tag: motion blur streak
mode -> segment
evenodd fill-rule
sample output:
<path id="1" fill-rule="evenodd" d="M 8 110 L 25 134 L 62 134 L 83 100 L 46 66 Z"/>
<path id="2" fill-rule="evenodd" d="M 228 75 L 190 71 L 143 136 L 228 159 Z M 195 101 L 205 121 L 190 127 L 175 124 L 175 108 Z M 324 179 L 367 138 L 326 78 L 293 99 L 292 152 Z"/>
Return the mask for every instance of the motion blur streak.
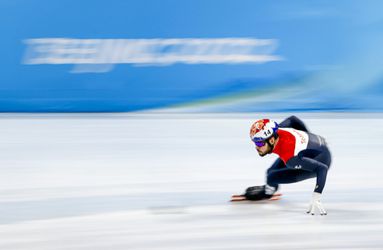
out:
<path id="1" fill-rule="evenodd" d="M 170 65 L 175 63 L 198 64 L 205 63 L 209 64 L 224 63 L 262 63 L 281 60 L 279 56 L 268 55 L 275 50 L 277 44 L 275 40 L 242 38 L 202 39 L 77 39 L 55 38 L 41 38 L 37 39 L 28 39 L 24 41 L 28 45 L 24 59 L 24 64 L 112 64 L 121 63 L 157 65 Z"/>

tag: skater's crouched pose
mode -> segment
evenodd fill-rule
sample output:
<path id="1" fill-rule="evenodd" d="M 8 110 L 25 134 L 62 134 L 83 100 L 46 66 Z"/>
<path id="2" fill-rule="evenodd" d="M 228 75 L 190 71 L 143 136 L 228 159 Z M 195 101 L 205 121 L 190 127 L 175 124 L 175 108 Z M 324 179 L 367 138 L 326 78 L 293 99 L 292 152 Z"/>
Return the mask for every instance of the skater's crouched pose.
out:
<path id="1" fill-rule="evenodd" d="M 273 153 L 277 154 L 279 157 L 267 171 L 266 176 L 266 185 L 261 186 L 249 187 L 243 195 L 234 195 L 231 201 L 274 199 L 279 185 L 280 184 L 293 183 L 316 177 L 316 184 L 309 208 L 307 212 L 313 214 L 317 208 L 322 216 L 326 214 L 320 200 L 321 194 L 325 185 L 327 175 L 331 162 L 331 154 L 323 137 L 310 133 L 301 120 L 294 116 L 291 116 L 279 124 L 269 119 L 263 119 L 259 120 L 252 125 L 250 132 L 251 140 L 254 142 L 259 155 L 263 157 L 268 154 Z"/>

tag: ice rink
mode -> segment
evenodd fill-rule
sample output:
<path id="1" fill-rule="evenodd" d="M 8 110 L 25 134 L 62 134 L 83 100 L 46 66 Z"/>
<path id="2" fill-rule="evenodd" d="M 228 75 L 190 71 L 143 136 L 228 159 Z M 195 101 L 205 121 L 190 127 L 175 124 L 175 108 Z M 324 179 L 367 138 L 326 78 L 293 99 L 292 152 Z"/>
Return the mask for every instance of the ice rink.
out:
<path id="1" fill-rule="evenodd" d="M 284 195 L 280 201 L 257 203 L 252 202 L 232 203 L 228 202 L 232 194 L 241 192 L 248 186 L 263 184 L 265 171 L 276 157 L 271 156 L 260 158 L 248 136 L 249 128 L 256 119 L 268 117 L 280 122 L 288 114 L 240 114 L 232 115 L 216 114 L 190 115 L 147 113 L 143 114 L 121 114 L 33 115 L 1 114 L 0 119 L 1 138 L 0 177 L 0 250 L 102 250 L 149 250 L 153 249 L 174 250 L 231 249 L 235 250 L 254 249 L 305 249 L 383 249 L 383 192 L 381 155 L 383 151 L 383 116 L 378 114 L 298 114 L 312 132 L 322 135 L 327 139 L 333 159 L 322 201 L 328 212 L 327 216 L 313 216 L 305 214 L 315 183 L 315 179 L 283 186 L 280 191 Z"/>

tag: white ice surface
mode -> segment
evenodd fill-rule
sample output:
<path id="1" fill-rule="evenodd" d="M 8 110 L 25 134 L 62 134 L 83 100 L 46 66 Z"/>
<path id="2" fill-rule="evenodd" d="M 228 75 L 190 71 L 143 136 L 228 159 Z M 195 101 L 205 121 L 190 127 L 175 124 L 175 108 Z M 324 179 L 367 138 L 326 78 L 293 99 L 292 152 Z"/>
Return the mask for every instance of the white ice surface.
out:
<path id="1" fill-rule="evenodd" d="M 128 114 L 100 115 L 4 115 L 0 116 L 0 250 L 111 249 L 135 249 L 139 250 L 160 249 L 168 250 L 189 249 L 306 249 L 383 249 L 383 191 L 381 155 L 383 151 L 383 119 L 374 115 L 302 115 L 309 129 L 326 137 L 333 155 L 333 161 L 323 196 L 323 203 L 328 212 L 327 216 L 310 216 L 305 213 L 315 183 L 314 179 L 282 186 L 283 197 L 281 201 L 258 203 L 244 202 L 235 204 L 228 202 L 231 194 L 240 193 L 248 186 L 263 184 L 265 171 L 276 156 L 259 157 L 248 137 L 248 130 L 255 118 L 264 117 L 254 114 L 226 115 Z M 280 122 L 287 115 L 272 114 L 267 116 Z"/>

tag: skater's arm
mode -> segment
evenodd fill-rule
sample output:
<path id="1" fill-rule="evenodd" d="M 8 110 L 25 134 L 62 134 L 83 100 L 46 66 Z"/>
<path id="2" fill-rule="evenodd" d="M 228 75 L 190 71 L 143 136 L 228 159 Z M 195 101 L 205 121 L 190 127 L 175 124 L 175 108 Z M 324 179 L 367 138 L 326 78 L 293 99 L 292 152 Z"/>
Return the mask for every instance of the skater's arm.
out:
<path id="1" fill-rule="evenodd" d="M 306 171 L 315 172 L 317 177 L 316 181 L 316 185 L 313 194 L 307 213 L 314 215 L 315 214 L 315 210 L 319 210 L 320 215 L 326 215 L 327 213 L 323 206 L 321 202 L 321 194 L 324 188 L 326 181 L 328 169 L 327 165 L 311 158 L 305 157 L 300 157 L 296 156 L 289 160 L 286 165 L 289 168 L 297 169 L 301 169 Z"/>
<path id="2" fill-rule="evenodd" d="M 280 123 L 279 126 L 283 128 L 292 128 L 303 131 L 308 132 L 308 130 L 304 123 L 300 119 L 295 116 L 290 116 Z"/>
<path id="3" fill-rule="evenodd" d="M 326 183 L 328 168 L 328 166 L 323 163 L 320 162 L 310 158 L 304 157 L 302 157 L 302 160 L 305 164 L 302 165 L 307 166 L 309 165 L 309 167 L 302 167 L 302 169 L 310 171 L 316 172 L 317 176 L 316 185 L 314 191 L 314 192 L 318 193 L 322 193 L 323 190 Z"/>

